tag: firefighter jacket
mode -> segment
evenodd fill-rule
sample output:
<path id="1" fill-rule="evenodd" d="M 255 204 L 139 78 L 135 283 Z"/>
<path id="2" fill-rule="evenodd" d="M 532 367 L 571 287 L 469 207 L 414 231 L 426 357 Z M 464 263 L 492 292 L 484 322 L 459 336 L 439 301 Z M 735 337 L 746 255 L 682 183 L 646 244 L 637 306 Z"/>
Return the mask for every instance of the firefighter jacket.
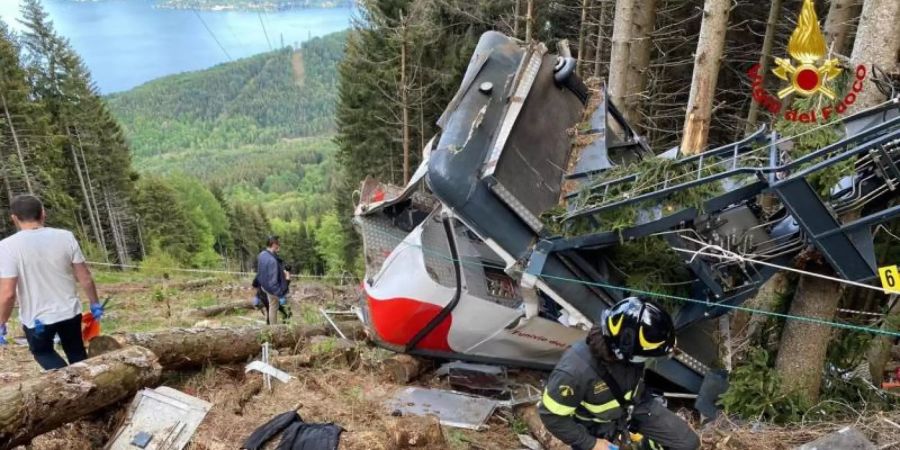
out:
<path id="1" fill-rule="evenodd" d="M 607 371 L 618 384 L 627 400 L 639 397 L 643 390 L 642 384 L 644 365 L 626 362 L 606 363 L 598 361 L 592 365 L 594 358 L 585 342 L 581 341 L 574 344 L 565 352 L 549 377 L 538 408 L 542 421 L 550 432 L 566 444 L 577 450 L 591 450 L 596 442 L 596 438 L 589 431 L 605 424 L 610 425 L 622 417 L 625 412 L 597 370 Z"/>

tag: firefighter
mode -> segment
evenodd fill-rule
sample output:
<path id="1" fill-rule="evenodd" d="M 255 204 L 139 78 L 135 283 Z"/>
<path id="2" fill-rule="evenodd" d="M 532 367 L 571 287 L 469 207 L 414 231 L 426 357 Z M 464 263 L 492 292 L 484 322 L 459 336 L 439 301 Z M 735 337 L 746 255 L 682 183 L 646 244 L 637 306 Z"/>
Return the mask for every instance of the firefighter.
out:
<path id="1" fill-rule="evenodd" d="M 540 419 L 552 434 L 575 450 L 604 450 L 615 448 L 611 442 L 634 433 L 640 436 L 640 449 L 693 450 L 699 448 L 699 439 L 687 423 L 646 392 L 643 381 L 645 361 L 650 358 L 666 357 L 674 351 L 675 335 L 672 319 L 666 311 L 649 300 L 636 297 L 630 297 L 605 310 L 599 321 L 589 332 L 587 338 L 574 344 L 565 352 L 549 378 L 539 406 Z"/>

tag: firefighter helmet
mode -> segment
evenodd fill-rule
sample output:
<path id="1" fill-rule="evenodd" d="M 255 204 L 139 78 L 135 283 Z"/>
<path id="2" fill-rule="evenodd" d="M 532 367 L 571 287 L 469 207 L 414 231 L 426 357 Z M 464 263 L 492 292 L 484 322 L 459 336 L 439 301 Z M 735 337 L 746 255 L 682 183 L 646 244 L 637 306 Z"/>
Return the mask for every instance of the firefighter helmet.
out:
<path id="1" fill-rule="evenodd" d="M 641 362 L 648 358 L 662 357 L 669 354 L 674 350 L 676 338 L 673 322 L 669 314 L 662 308 L 653 302 L 637 297 L 629 297 L 604 311 L 601 316 L 600 327 L 605 341 L 616 358 L 636 362 Z"/>

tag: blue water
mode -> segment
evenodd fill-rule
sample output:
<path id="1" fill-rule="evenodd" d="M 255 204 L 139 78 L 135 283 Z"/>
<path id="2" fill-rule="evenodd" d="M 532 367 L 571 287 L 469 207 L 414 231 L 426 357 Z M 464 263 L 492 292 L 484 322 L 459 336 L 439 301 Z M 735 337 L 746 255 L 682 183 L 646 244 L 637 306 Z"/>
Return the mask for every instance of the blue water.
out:
<path id="1" fill-rule="evenodd" d="M 224 62 L 269 50 L 271 46 L 296 45 L 308 39 L 348 28 L 352 11 L 348 8 L 324 9 L 300 9 L 263 13 L 239 11 L 212 12 L 153 8 L 154 0 L 105 0 L 90 2 L 76 2 L 69 0 L 43 0 L 44 5 L 58 33 L 68 38 L 75 49 L 85 61 L 102 93 L 111 93 L 129 89 L 152 79 L 171 74 L 205 68 Z M 15 19 L 19 16 L 18 6 L 21 0 L 0 0 L 0 18 L 17 30 L 23 29 Z M 269 38 L 267 42 L 261 19 Z"/>

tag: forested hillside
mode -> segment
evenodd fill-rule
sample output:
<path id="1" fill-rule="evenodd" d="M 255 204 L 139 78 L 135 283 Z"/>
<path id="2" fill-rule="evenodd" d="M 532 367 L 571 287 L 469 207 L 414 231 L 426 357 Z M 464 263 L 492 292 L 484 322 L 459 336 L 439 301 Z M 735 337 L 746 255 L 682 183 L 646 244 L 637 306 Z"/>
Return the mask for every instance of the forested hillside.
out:
<path id="1" fill-rule="evenodd" d="M 165 78 L 105 101 L 99 96 L 86 67 L 65 38 L 57 34 L 38 0 L 26 0 L 22 9 L 26 31 L 17 35 L 0 21 L 0 171 L 4 182 L 0 197 L 0 215 L 6 217 L 9 200 L 16 194 L 33 192 L 46 202 L 50 224 L 75 230 L 92 260 L 129 264 L 141 262 L 164 267 L 252 268 L 254 258 L 270 233 L 283 234 L 288 261 L 308 273 L 340 272 L 344 265 L 320 256 L 318 249 L 341 248 L 342 235 L 331 210 L 333 105 L 336 97 L 335 67 L 342 54 L 345 36 L 338 34 L 309 41 L 302 50 L 286 48 L 204 71 Z M 0 237 L 13 232 L 10 222 L 0 220 Z"/>
<path id="2" fill-rule="evenodd" d="M 343 54 L 346 33 L 337 33 L 305 42 L 301 50 L 286 48 L 217 66 L 206 70 L 176 75 L 153 81 L 132 90 L 107 97 L 110 108 L 122 124 L 134 154 L 136 169 L 141 172 L 163 175 L 181 174 L 196 178 L 220 191 L 228 199 L 262 205 L 268 216 L 290 221 L 303 221 L 320 216 L 332 207 L 331 199 L 334 145 L 329 137 L 333 130 L 333 112 L 337 94 L 336 66 Z"/>
<path id="3" fill-rule="evenodd" d="M 272 144 L 282 139 L 327 134 L 333 130 L 333 110 L 337 92 L 336 66 L 343 54 L 346 33 L 337 33 L 305 42 L 301 51 L 285 48 L 220 65 L 206 70 L 170 76 L 153 81 L 126 92 L 108 96 L 108 103 L 128 134 L 133 151 L 137 159 L 190 149 L 208 149 L 231 148 L 249 144 L 264 145 Z"/>

